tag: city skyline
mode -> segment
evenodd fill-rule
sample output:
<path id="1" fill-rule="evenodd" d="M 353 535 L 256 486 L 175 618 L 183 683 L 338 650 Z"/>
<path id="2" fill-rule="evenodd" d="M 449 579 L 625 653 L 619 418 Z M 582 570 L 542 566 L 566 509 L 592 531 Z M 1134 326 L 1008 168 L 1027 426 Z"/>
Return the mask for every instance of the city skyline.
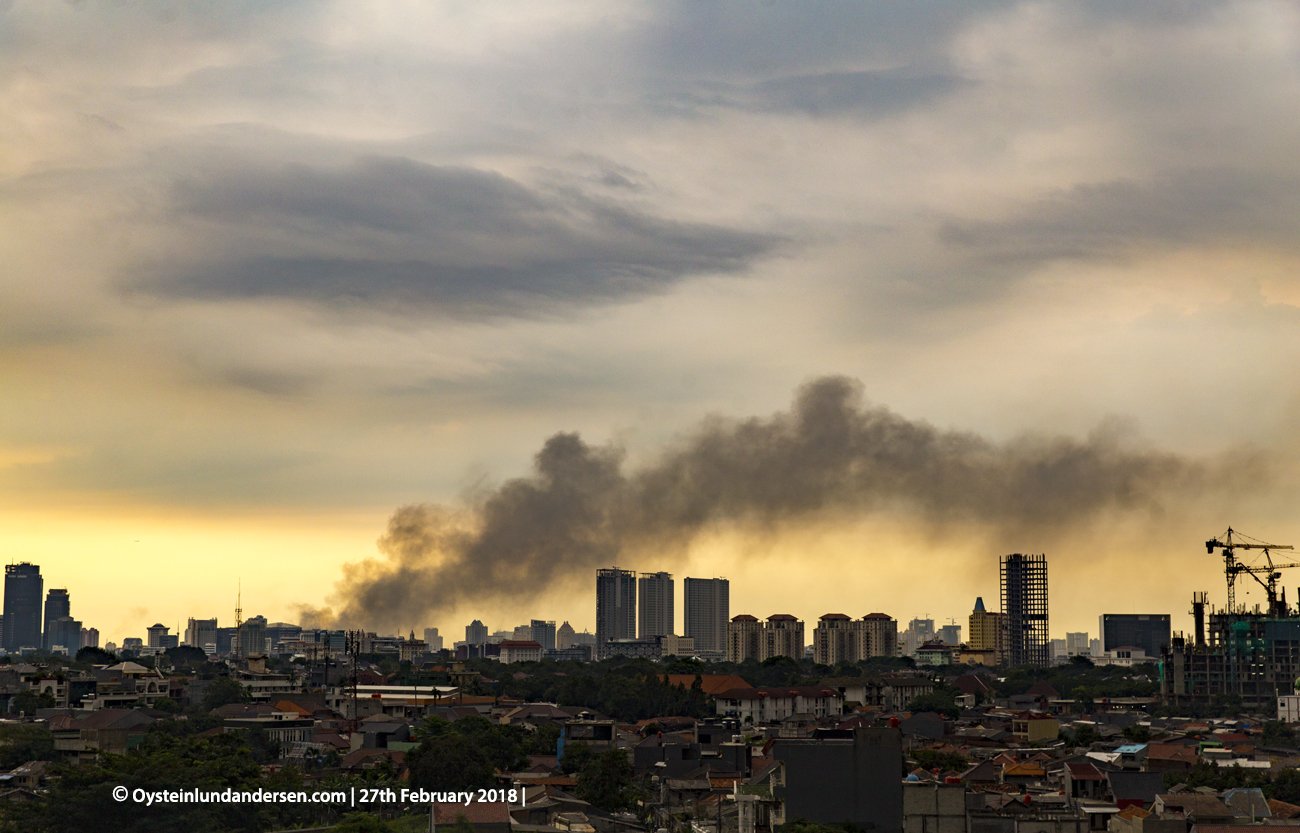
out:
<path id="1" fill-rule="evenodd" d="M 667 577 L 671 590 L 672 576 L 664 572 L 648 573 L 611 567 L 597 570 L 597 585 L 599 589 L 601 573 L 617 571 L 623 577 L 625 585 L 632 588 L 630 597 L 633 602 L 633 609 L 620 614 L 625 619 L 630 617 L 637 624 L 631 635 L 621 634 L 613 638 L 630 639 L 644 639 L 648 636 L 640 632 L 641 615 L 636 603 L 644 597 L 645 587 L 643 583 L 646 577 L 660 579 Z M 535 629 L 541 626 L 548 626 L 552 632 L 547 640 L 554 640 L 553 631 L 557 622 L 562 621 L 578 631 L 596 637 L 596 626 L 584 624 L 582 618 L 549 620 L 532 618 L 523 623 L 514 623 L 510 616 L 505 616 L 494 626 L 475 618 L 464 630 L 468 641 L 470 629 L 477 625 L 482 625 L 482 639 L 498 634 L 511 634 L 511 628 L 523 627 Z M 171 644 L 187 644 L 203 647 L 204 640 L 191 638 L 196 628 L 217 628 L 223 630 L 233 629 L 233 619 L 227 620 L 220 615 L 207 619 L 191 616 L 185 618 L 186 626 L 182 629 L 179 622 L 174 626 L 175 632 L 170 634 Z M 980 596 L 976 596 L 970 610 L 963 616 L 937 616 L 928 611 L 910 618 L 912 622 L 925 621 L 931 624 L 935 634 L 949 627 L 956 627 L 964 634 L 960 644 L 972 643 L 973 631 L 966 631 L 961 624 L 972 611 L 981 612 L 986 609 Z M 1109 610 L 1095 612 L 1093 621 L 1097 623 L 1096 633 L 1089 629 L 1083 631 L 1095 640 L 1105 637 L 1101 623 L 1116 616 L 1120 620 L 1135 618 L 1140 614 L 1141 619 L 1155 617 L 1165 622 L 1168 629 L 1170 620 L 1177 620 L 1167 612 L 1153 610 L 1139 611 L 1126 611 Z M 138 632 L 126 633 L 118 638 L 101 639 L 99 628 L 91 628 L 95 633 L 96 647 L 101 642 L 118 644 L 127 639 L 143 639 L 144 644 L 153 646 L 155 641 L 152 635 L 155 630 L 165 633 L 172 632 L 173 626 L 159 622 Z M 43 607 L 39 604 L 36 610 L 27 612 L 29 616 L 37 617 L 38 622 L 45 622 L 45 628 L 38 628 L 38 632 L 48 629 L 51 612 L 48 601 L 60 593 L 61 605 L 57 612 L 66 616 L 69 590 L 65 588 L 52 588 L 49 592 Z M 781 614 L 793 613 L 795 618 L 807 624 L 808 648 L 814 644 L 811 640 L 813 628 L 817 621 L 826 618 L 827 613 L 837 616 L 842 616 L 838 609 L 831 605 L 815 616 L 804 615 L 793 609 L 773 608 L 758 618 L 764 619 L 773 612 Z M 685 612 L 688 605 L 688 595 L 684 592 L 674 606 L 674 612 L 671 618 L 682 624 L 676 630 L 689 637 Z M 701 590 L 722 582 L 722 595 L 724 602 L 730 595 L 730 580 L 718 578 L 706 579 L 686 576 L 685 581 L 692 582 Z M 273 625 L 287 624 L 302 627 L 301 623 L 286 619 L 279 619 L 245 609 L 243 621 L 256 620 Z M 384 635 L 401 637 L 408 630 L 423 632 L 430 629 L 428 625 L 412 624 L 409 628 L 404 627 L 392 632 L 368 627 L 361 628 Z M 737 615 L 754 615 L 750 608 L 731 609 L 728 604 L 728 615 L 723 625 L 723 654 L 726 650 L 726 624 Z M 1068 629 L 1058 634 L 1049 631 L 1050 642 L 1063 642 L 1078 633 Z M 25 564 L 41 582 L 42 587 L 44 577 L 40 570 L 40 565 Z M 1005 569 L 1006 558 L 1020 558 L 1020 555 L 999 557 L 999 569 Z M 886 612 L 895 621 L 908 621 L 908 617 L 901 617 L 892 612 Z M 459 625 L 453 625 L 450 632 L 460 633 Z M 902 640 L 903 633 L 899 630 L 899 648 L 903 648 Z M 706 593 L 711 599 L 715 591 L 711 589 Z M 438 625 L 431 627 L 435 632 L 444 626 Z M 951 621 L 953 625 L 945 625 L 944 621 Z M 681 617 L 676 614 L 677 610 L 682 612 Z M 593 614 L 592 622 L 598 618 Z M 37 640 L 39 646 L 44 640 Z M 850 619 L 860 617 L 850 615 Z M 147 631 L 149 635 L 141 637 Z M 77 620 L 78 625 L 84 624 Z"/>
<path id="2" fill-rule="evenodd" d="M 186 7 L 0 2 L 0 98 L 8 115 L 0 171 L 5 304 L 0 309 L 0 552 L 41 566 L 74 594 L 76 617 L 115 637 L 232 613 L 242 578 L 244 606 L 273 620 L 452 631 L 476 616 L 503 622 L 514 607 L 588 627 L 589 570 L 613 562 L 734 581 L 733 611 L 789 611 L 810 622 L 827 611 L 964 619 L 974 597 L 998 598 L 988 561 L 1010 552 L 1047 552 L 1056 584 L 1081 590 L 1053 601 L 1051 623 L 1062 633 L 1095 629 L 1096 608 L 1167 613 L 1186 631 L 1192 592 L 1222 600 L 1222 565 L 1199 546 L 1230 525 L 1271 542 L 1300 544 L 1300 279 L 1300 126 L 1290 115 L 1300 87 L 1300 9 L 1268 0 L 1196 5 L 832 4 L 822 7 L 624 3 L 501 8 L 436 4 L 208 4 Z"/>

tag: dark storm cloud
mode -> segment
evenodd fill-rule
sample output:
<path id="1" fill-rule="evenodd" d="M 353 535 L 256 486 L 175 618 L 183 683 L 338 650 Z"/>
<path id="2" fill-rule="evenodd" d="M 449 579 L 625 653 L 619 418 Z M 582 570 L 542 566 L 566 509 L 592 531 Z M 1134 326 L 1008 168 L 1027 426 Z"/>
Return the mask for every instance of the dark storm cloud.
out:
<path id="1" fill-rule="evenodd" d="M 918 64 L 940 54 L 950 38 L 983 14 L 1013 5 L 1006 2 L 963 3 L 933 2 L 868 4 L 853 2 L 775 3 L 761 4 L 730 2 L 704 4 L 682 2 L 654 4 L 654 16 L 618 42 L 621 49 L 630 52 L 641 66 L 659 67 L 677 76 L 729 78 L 735 80 L 804 74 L 813 66 L 828 70 L 846 66 Z"/>
<path id="2" fill-rule="evenodd" d="M 1182 246 L 1251 244 L 1290 250 L 1300 249 L 1300 180 L 1273 172 L 1219 168 L 1167 172 L 1146 181 L 1123 180 L 1079 185 L 1028 204 L 1006 218 L 993 221 L 960 221 L 947 224 L 940 233 L 945 241 L 983 252 L 1003 263 L 1079 257 L 1103 257 L 1143 248 Z"/>
<path id="3" fill-rule="evenodd" d="M 794 111 L 817 117 L 837 114 L 888 115 L 928 103 L 939 97 L 956 91 L 965 83 L 959 76 L 948 74 L 922 74 L 901 70 L 838 72 L 789 76 L 760 83 L 753 88 L 749 102 L 752 107 Z"/>
<path id="4" fill-rule="evenodd" d="M 520 603 L 651 545 L 660 559 L 682 552 L 693 536 L 720 522 L 770 532 L 789 522 L 886 513 L 915 518 L 939 536 L 975 526 L 1015 541 L 1079 530 L 1109 511 L 1159 513 L 1163 505 L 1212 488 L 1231 488 L 1212 465 L 1173 454 L 1130 447 L 1112 432 L 1100 429 L 1084 439 L 1034 436 L 999 444 L 975 434 L 942 430 L 863 403 L 860 384 L 843 377 L 827 377 L 801 388 L 790 411 L 741 421 L 715 418 L 644 466 L 628 469 L 618 448 L 590 446 L 575 434 L 556 434 L 538 451 L 531 476 L 509 481 L 466 507 L 407 506 L 396 511 L 379 545 L 386 560 L 353 566 L 338 589 L 339 621 L 385 628 L 425 619 L 456 604 L 509 598 Z M 1233 469 L 1239 477 L 1258 476 L 1260 465 L 1247 459 Z"/>
<path id="5" fill-rule="evenodd" d="M 570 188 L 535 189 L 496 173 L 464 167 L 427 165 L 403 158 L 367 158 L 348 165 L 265 165 L 185 177 L 176 184 L 169 213 L 185 231 L 180 254 L 133 269 L 129 287 L 163 297 L 213 299 L 278 298 L 322 304 L 356 303 L 394 310 L 408 308 L 469 317 L 526 313 L 552 305 L 583 304 L 657 292 L 691 275 L 740 272 L 778 244 L 774 237 L 702 224 L 671 221 Z"/>

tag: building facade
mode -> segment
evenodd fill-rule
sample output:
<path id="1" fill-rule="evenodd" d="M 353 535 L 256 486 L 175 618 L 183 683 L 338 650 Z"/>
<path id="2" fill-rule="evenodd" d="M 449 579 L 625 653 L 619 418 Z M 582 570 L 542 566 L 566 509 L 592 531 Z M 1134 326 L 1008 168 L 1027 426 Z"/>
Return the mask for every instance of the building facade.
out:
<path id="1" fill-rule="evenodd" d="M 610 640 L 634 639 L 636 635 L 636 574 L 632 571 L 613 567 L 596 570 L 596 636 L 598 652 Z"/>
<path id="2" fill-rule="evenodd" d="M 51 588 L 46 596 L 43 623 L 43 638 L 42 647 L 48 650 L 54 644 L 62 644 L 65 648 L 69 647 L 66 641 L 61 637 L 57 643 L 51 641 L 54 621 L 71 617 L 69 590 L 60 588 Z M 70 650 L 74 654 L 78 646 L 73 645 Z"/>
<path id="3" fill-rule="evenodd" d="M 724 578 L 705 579 L 687 577 L 684 586 L 684 635 L 694 639 L 696 651 L 700 656 L 721 659 L 728 651 L 728 623 L 730 619 L 729 596 L 729 580 Z"/>
<path id="4" fill-rule="evenodd" d="M 1147 656 L 1158 657 L 1169 647 L 1171 639 L 1171 620 L 1169 614 L 1102 614 L 1099 619 L 1103 653 L 1125 648 L 1141 648 Z"/>
<path id="5" fill-rule="evenodd" d="M 805 653 L 804 622 L 789 614 L 775 614 L 768 617 L 764 627 L 760 650 L 760 661 L 779 656 L 783 656 L 802 661 Z"/>
<path id="6" fill-rule="evenodd" d="M 2 643 L 5 650 L 12 652 L 25 648 L 39 649 L 42 645 L 42 613 L 43 579 L 38 565 L 24 563 L 5 565 L 5 578 Z"/>
<path id="7" fill-rule="evenodd" d="M 1014 553 L 1000 558 L 1000 579 L 1002 610 L 1006 617 L 1008 636 L 1007 654 L 1010 665 L 1049 666 L 1052 660 L 1049 631 L 1047 562 L 1045 555 Z"/>
<path id="8" fill-rule="evenodd" d="M 1002 665 L 1006 663 L 1007 647 L 1007 629 L 1006 618 L 1003 613 L 986 610 L 982 597 L 977 597 L 974 608 L 969 618 L 969 634 L 968 647 L 973 652 L 988 656 L 992 665 Z"/>
<path id="9" fill-rule="evenodd" d="M 201 649 L 211 654 L 216 652 L 218 624 L 217 618 L 203 619 L 190 618 L 187 622 L 183 644 Z"/>
<path id="10" fill-rule="evenodd" d="M 474 619 L 465 629 L 465 641 L 468 645 L 477 646 L 487 644 L 489 631 L 486 625 L 478 619 Z"/>
<path id="11" fill-rule="evenodd" d="M 660 637 L 675 633 L 674 609 L 675 605 L 673 576 L 669 573 L 658 572 L 656 573 L 642 573 L 638 579 L 638 634 L 641 639 Z"/>
<path id="12" fill-rule="evenodd" d="M 741 614 L 732 618 L 728 626 L 727 662 L 740 663 L 750 660 L 759 661 L 761 649 L 763 626 L 757 617 L 747 614 Z"/>
<path id="13" fill-rule="evenodd" d="M 541 645 L 543 650 L 555 650 L 557 646 L 557 630 L 556 623 L 552 620 L 531 620 L 529 629 L 530 633 L 529 639 Z"/>

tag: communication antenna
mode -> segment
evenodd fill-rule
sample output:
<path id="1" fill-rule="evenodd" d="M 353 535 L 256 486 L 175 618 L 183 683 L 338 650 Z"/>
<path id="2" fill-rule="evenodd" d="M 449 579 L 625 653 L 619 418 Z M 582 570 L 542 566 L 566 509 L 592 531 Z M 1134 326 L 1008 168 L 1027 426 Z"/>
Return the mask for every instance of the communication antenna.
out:
<path id="1" fill-rule="evenodd" d="M 232 655 L 236 657 L 240 657 L 240 630 L 243 624 L 242 613 L 242 578 L 237 580 L 237 600 L 235 610 L 235 628 L 234 643 L 232 647 Z"/>

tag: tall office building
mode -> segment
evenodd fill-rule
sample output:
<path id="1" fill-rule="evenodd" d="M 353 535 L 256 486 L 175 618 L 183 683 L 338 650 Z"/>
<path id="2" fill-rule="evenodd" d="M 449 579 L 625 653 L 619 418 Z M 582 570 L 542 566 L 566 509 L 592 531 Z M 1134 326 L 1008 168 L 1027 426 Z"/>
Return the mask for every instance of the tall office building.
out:
<path id="1" fill-rule="evenodd" d="M 3 618 L 3 648 L 14 653 L 22 648 L 40 648 L 42 644 L 42 606 L 43 582 L 39 565 L 24 563 L 6 565 Z"/>
<path id="2" fill-rule="evenodd" d="M 1169 614 L 1103 614 L 1099 617 L 1102 653 L 1123 648 L 1141 648 L 1149 657 L 1158 658 L 1171 643 L 1171 624 Z"/>
<path id="3" fill-rule="evenodd" d="M 1000 578 L 1002 609 L 1006 616 L 1008 639 L 1008 662 L 1012 665 L 1048 666 L 1052 663 L 1051 646 L 1048 627 L 1048 575 L 1045 555 L 1015 553 L 1000 558 Z"/>
<path id="4" fill-rule="evenodd" d="M 53 623 L 61 619 L 70 618 L 70 598 L 68 589 L 52 588 L 47 593 L 45 604 L 43 626 L 43 638 L 42 647 L 48 650 L 53 644 L 60 644 L 69 647 L 65 638 L 60 633 L 60 641 L 56 642 L 52 641 L 54 634 Z M 72 647 L 71 652 L 75 653 L 77 647 Z"/>
<path id="5" fill-rule="evenodd" d="M 673 578 L 670 573 L 659 572 L 657 573 L 642 573 L 638 579 L 639 639 L 645 639 L 673 635 L 675 631 L 674 610 L 675 603 Z"/>
<path id="6" fill-rule="evenodd" d="M 729 581 L 723 578 L 704 579 L 687 577 L 684 583 L 684 635 L 693 638 L 697 654 L 702 657 L 722 659 L 728 651 L 729 593 Z"/>
<path id="7" fill-rule="evenodd" d="M 559 627 L 556 632 L 556 650 L 562 650 L 569 649 L 575 645 L 575 630 L 566 619 Z"/>
<path id="8" fill-rule="evenodd" d="M 489 634 L 487 626 L 479 620 L 475 618 L 465 629 L 465 642 L 472 646 L 483 645 L 487 643 Z"/>
<path id="9" fill-rule="evenodd" d="M 934 640 L 936 636 L 935 621 L 929 618 L 913 618 L 901 637 L 902 653 L 907 656 L 914 656 L 920 647 Z"/>
<path id="10" fill-rule="evenodd" d="M 45 649 L 55 653 L 62 653 L 73 657 L 82 646 L 82 622 L 69 616 L 62 616 L 49 621 L 45 637 L 46 642 Z"/>
<path id="11" fill-rule="evenodd" d="M 636 639 L 636 574 L 632 571 L 613 567 L 596 570 L 596 632 L 597 650 L 603 654 L 605 643 L 615 639 Z"/>
<path id="12" fill-rule="evenodd" d="M 169 634 L 169 628 L 161 623 L 157 623 L 147 628 L 147 646 L 151 648 L 166 648 L 166 639 Z"/>
<path id="13" fill-rule="evenodd" d="M 208 651 L 211 645 L 211 652 L 216 653 L 218 622 L 216 618 L 204 619 L 189 618 L 184 634 L 184 644 L 193 647 Z"/>
<path id="14" fill-rule="evenodd" d="M 556 623 L 552 620 L 530 620 L 528 639 L 536 642 L 545 650 L 555 650 L 557 646 L 557 630 Z"/>
<path id="15" fill-rule="evenodd" d="M 236 637 L 239 655 L 245 657 L 256 655 L 265 655 L 268 651 L 268 621 L 264 616 L 258 615 L 245 620 L 238 629 Z M 151 641 L 153 628 L 149 628 Z"/>
<path id="16" fill-rule="evenodd" d="M 425 628 L 423 633 L 425 642 L 430 652 L 437 652 L 443 650 L 444 644 L 444 640 L 436 626 L 429 628 Z"/>

